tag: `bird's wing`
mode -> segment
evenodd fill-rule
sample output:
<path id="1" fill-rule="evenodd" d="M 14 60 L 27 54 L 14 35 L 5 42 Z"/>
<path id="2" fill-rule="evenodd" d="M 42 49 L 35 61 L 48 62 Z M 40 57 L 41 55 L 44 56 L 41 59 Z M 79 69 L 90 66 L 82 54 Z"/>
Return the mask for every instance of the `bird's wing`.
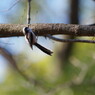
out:
<path id="1" fill-rule="evenodd" d="M 28 33 L 26 36 L 26 37 L 31 48 L 32 48 L 33 42 L 33 37 L 32 33 Z"/>

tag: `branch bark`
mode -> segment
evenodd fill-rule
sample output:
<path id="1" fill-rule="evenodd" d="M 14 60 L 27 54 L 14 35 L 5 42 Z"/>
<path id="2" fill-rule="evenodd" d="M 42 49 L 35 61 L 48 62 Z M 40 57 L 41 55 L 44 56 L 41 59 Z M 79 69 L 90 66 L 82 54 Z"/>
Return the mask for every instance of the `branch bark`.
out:
<path id="1" fill-rule="evenodd" d="M 34 32 L 39 36 L 46 36 L 47 34 L 56 35 L 62 34 L 66 35 L 81 36 L 95 36 L 95 26 L 83 25 L 68 24 L 60 24 L 56 23 L 58 24 L 32 24 L 31 23 L 30 28 L 32 28 L 33 32 Z M 13 37 L 24 36 L 22 31 L 23 27 L 25 27 L 28 25 L 13 24 L 0 24 L 0 37 Z"/>

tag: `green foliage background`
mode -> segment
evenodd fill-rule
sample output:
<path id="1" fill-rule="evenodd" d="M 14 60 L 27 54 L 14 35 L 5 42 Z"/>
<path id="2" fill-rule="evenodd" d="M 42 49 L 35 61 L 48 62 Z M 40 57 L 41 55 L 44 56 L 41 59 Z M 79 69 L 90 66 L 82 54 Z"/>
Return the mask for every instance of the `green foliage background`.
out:
<path id="1" fill-rule="evenodd" d="M 72 52 L 69 59 L 65 62 L 63 62 L 64 66 L 62 70 L 61 65 L 62 64 L 59 59 L 57 55 L 59 50 L 58 51 L 56 46 L 54 48 L 54 53 L 52 57 L 48 57 L 46 56 L 44 57 L 40 60 L 36 62 L 32 62 L 32 60 L 28 60 L 25 55 L 27 54 L 25 52 L 21 52 L 20 54 L 14 56 L 15 59 L 19 68 L 31 79 L 33 79 L 37 81 L 37 83 L 26 81 L 18 72 L 13 69 L 10 65 L 8 66 L 7 75 L 5 79 L 1 84 L 0 82 L 0 95 L 94 95 L 95 93 L 95 54 L 94 49 L 95 51 L 95 45 L 93 44 L 77 43 L 79 44 L 74 44 Z M 19 5 L 21 10 L 19 10 L 19 14 L 18 18 L 14 19 L 14 21 L 11 20 L 15 15 L 8 17 L 7 17 L 11 23 L 25 23 L 26 16 L 24 11 L 26 7 L 26 2 L 20 2 Z M 37 20 L 36 18 L 38 13 L 42 12 L 43 9 L 42 8 L 38 3 L 33 0 L 32 4 L 31 16 L 32 14 L 32 21 L 34 20 L 33 18 L 35 18 L 35 22 L 37 22 Z M 54 43 L 57 45 L 58 44 L 59 49 L 61 48 L 62 44 Z M 40 0 L 40 2 L 44 2 L 41 4 L 45 4 L 45 0 Z M 26 47 L 25 47 L 26 49 L 28 48 Z M 19 18 L 20 20 L 17 19 Z M 93 39 L 92 37 L 91 39 Z"/>

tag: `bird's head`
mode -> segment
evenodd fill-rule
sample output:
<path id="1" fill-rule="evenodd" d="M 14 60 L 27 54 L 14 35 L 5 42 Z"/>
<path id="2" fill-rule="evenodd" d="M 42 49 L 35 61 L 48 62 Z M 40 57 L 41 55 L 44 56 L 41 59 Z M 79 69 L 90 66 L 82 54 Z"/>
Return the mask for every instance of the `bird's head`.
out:
<path id="1" fill-rule="evenodd" d="M 28 27 L 24 27 L 23 30 L 24 35 L 25 35 L 29 32 L 29 28 Z"/>

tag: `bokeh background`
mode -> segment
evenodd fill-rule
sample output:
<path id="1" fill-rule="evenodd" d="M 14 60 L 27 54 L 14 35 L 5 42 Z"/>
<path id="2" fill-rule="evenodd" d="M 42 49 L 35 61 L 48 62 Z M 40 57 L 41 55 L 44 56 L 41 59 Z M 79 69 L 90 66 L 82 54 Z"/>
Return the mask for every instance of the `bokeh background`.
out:
<path id="1" fill-rule="evenodd" d="M 53 51 L 53 56 L 49 56 L 45 54 L 37 48 L 35 47 L 34 46 L 32 51 L 31 49 L 25 41 L 24 37 L 11 37 L 9 38 L 0 38 L 0 47 L 1 47 L 8 51 L 12 56 L 16 63 L 16 64 L 19 68 L 31 81 L 27 80 L 16 70 L 14 68 L 10 63 L 5 57 L 5 56 L 0 55 L 0 95 L 95 95 L 95 46 L 94 44 L 80 43 L 61 43 L 53 41 L 47 38 L 46 40 L 44 37 L 38 37 L 38 42 Z M 94 23 L 95 23 L 95 1 L 93 0 L 32 0 L 31 5 L 31 24 L 34 23 L 54 23 L 77 24 L 88 25 Z M 26 24 L 27 22 L 27 0 L 20 0 L 17 2 L 18 0 L 3 0 L 0 4 L 0 23 L 9 24 Z M 93 37 L 77 37 L 79 39 L 86 39 L 95 40 L 95 38 Z M 76 37 L 59 35 L 61 36 L 57 36 L 66 39 L 71 38 L 75 38 L 76 40 Z"/>

